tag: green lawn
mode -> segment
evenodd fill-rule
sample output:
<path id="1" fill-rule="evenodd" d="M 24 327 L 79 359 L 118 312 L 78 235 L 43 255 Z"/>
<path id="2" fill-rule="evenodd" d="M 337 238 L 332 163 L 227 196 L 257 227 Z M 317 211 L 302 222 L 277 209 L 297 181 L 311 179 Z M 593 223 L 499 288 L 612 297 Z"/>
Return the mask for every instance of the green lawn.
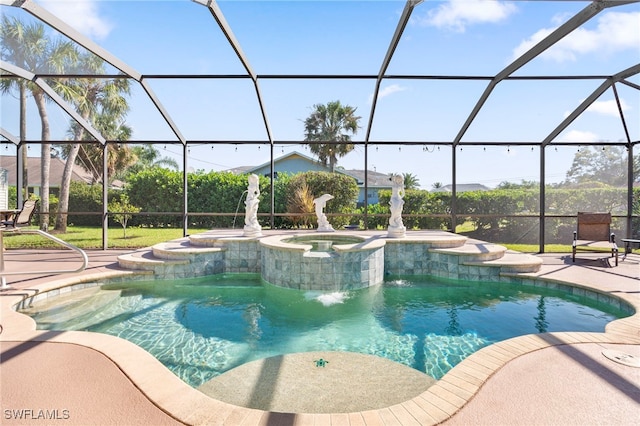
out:
<path id="1" fill-rule="evenodd" d="M 125 239 L 122 227 L 113 227 L 108 229 L 108 248 L 139 248 L 151 246 L 160 242 L 181 238 L 183 232 L 181 228 L 150 228 L 146 227 L 132 228 L 127 228 Z M 69 227 L 65 233 L 58 233 L 52 230 L 51 234 L 64 241 L 83 249 L 102 249 L 102 229 L 95 227 Z M 6 248 L 28 248 L 32 249 L 43 248 L 60 248 L 60 245 L 37 234 L 24 234 L 4 232 L 4 243 Z M 206 231 L 206 229 L 190 229 L 189 233 L 194 234 Z M 33 227 L 26 229 L 37 229 Z"/>

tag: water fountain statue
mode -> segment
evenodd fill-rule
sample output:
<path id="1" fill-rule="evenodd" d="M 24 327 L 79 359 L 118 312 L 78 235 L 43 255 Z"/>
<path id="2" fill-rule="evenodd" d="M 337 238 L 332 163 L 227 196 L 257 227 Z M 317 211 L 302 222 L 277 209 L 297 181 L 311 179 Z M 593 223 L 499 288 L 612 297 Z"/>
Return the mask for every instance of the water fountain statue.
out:
<path id="1" fill-rule="evenodd" d="M 403 224 L 401 215 L 403 208 L 404 200 L 403 202 L 404 192 L 404 176 L 397 174 L 392 176 L 392 194 L 390 204 L 391 216 L 389 220 L 388 237 L 399 238 L 405 237 L 406 233 L 406 228 Z"/>
<path id="2" fill-rule="evenodd" d="M 245 223 L 243 235 L 249 237 L 256 237 L 262 235 L 261 228 L 257 218 L 257 214 L 259 203 L 259 197 L 260 193 L 259 186 L 259 177 L 255 174 L 250 174 L 248 180 L 247 197 L 245 201 L 246 208 L 245 217 Z"/>
<path id="3" fill-rule="evenodd" d="M 317 214 L 318 227 L 317 232 L 333 232 L 334 230 L 332 226 L 328 221 L 326 216 L 323 211 L 327 201 L 334 198 L 331 194 L 325 194 L 313 200 L 315 207 L 316 216 Z"/>

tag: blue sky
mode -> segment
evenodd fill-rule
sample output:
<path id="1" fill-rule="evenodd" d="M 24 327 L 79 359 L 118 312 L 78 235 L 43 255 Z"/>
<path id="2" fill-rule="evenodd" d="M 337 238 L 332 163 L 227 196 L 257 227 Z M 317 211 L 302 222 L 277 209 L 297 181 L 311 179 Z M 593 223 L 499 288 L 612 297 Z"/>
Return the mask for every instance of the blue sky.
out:
<path id="1" fill-rule="evenodd" d="M 280 74 L 378 74 L 405 1 L 222 1 L 218 3 L 253 71 L 259 75 Z M 386 73 L 390 75 L 452 75 L 493 76 L 548 33 L 590 4 L 584 1 L 426 1 L 416 7 Z M 142 74 L 245 74 L 244 69 L 206 7 L 192 1 L 38 1 L 38 3 Z M 539 180 L 538 148 L 509 146 L 509 142 L 540 142 L 600 84 L 600 80 L 506 81 L 499 84 L 461 141 L 503 141 L 505 146 L 481 148 L 465 147 L 458 154 L 458 183 L 481 183 L 492 187 L 503 181 Z M 488 81 L 421 80 L 392 79 L 382 82 L 369 142 L 399 140 L 425 143 L 419 146 L 380 146 L 369 151 L 369 168 L 382 172 L 409 172 L 417 175 L 423 188 L 429 189 L 434 182 L 451 183 L 451 150 L 447 147 L 438 148 L 430 142 L 453 140 L 486 86 Z M 251 80 L 245 79 L 172 81 L 148 79 L 151 86 L 187 140 L 268 140 Z M 604 10 L 557 45 L 515 72 L 515 76 L 613 74 L 640 62 L 640 3 Z M 284 143 L 303 139 L 303 121 L 315 104 L 337 100 L 356 107 L 363 127 L 353 139 L 364 141 L 376 80 L 259 79 L 259 84 L 278 155 L 295 150 L 311 155 L 301 146 Z M 564 142 L 619 141 L 625 138 L 611 89 L 555 140 Z M 267 146 L 233 145 L 225 146 L 191 146 L 187 165 L 193 169 L 220 170 L 239 166 L 261 164 L 270 158 Z M 176 140 L 140 88 L 135 83 L 128 122 L 134 129 L 133 140 Z M 617 87 L 632 141 L 640 139 L 640 91 L 618 83 Z M 561 181 L 579 145 L 547 151 L 547 182 Z M 18 134 L 16 99 L 2 96 L 2 127 Z M 52 138 L 64 138 L 68 117 L 51 104 Z M 364 168 L 364 150 L 358 149 L 338 162 L 346 168 Z M 36 109 L 30 110 L 29 140 L 40 135 Z M 160 146 L 162 153 L 182 160 L 180 145 Z M 1 11 L 28 21 L 31 15 L 15 8 L 2 6 Z M 628 81 L 640 84 L 637 74 Z"/>

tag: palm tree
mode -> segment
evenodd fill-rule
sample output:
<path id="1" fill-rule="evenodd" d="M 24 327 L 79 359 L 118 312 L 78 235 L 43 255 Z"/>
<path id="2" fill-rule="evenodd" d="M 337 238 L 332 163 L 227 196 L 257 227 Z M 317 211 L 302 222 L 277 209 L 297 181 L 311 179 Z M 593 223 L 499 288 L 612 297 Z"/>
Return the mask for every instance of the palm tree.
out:
<path id="1" fill-rule="evenodd" d="M 361 117 L 355 115 L 356 108 L 346 105 L 341 105 L 340 101 L 332 101 L 325 105 L 321 104 L 317 104 L 313 106 L 314 110 L 311 114 L 305 121 L 305 141 L 316 142 L 320 143 L 310 145 L 311 152 L 318 156 L 319 161 L 324 165 L 328 164 L 332 173 L 335 169 L 338 157 L 343 157 L 354 149 L 354 145 L 351 143 L 351 135 L 355 135 L 359 127 L 358 122 Z"/>
<path id="2" fill-rule="evenodd" d="M 131 149 L 138 159 L 139 160 L 125 171 L 126 175 L 134 174 L 144 169 L 152 167 L 159 167 L 170 168 L 178 171 L 180 167 L 178 163 L 175 159 L 161 155 L 160 151 L 151 144 L 145 144 L 141 146 L 136 146 Z"/>
<path id="3" fill-rule="evenodd" d="M 78 52 L 71 41 L 51 40 L 45 32 L 45 27 L 39 23 L 34 23 L 26 25 L 16 18 L 3 15 L 0 32 L 2 41 L 2 59 L 35 74 L 60 74 L 77 60 Z M 50 135 L 49 121 L 46 105 L 48 98 L 40 87 L 33 83 L 29 82 L 25 86 L 34 98 L 41 122 L 41 189 L 40 199 L 41 213 L 40 217 L 42 229 L 47 227 L 49 218 L 49 174 L 51 154 Z M 58 79 L 49 82 L 56 89 L 62 84 Z M 11 83 L 6 83 L 3 78 L 3 87 L 9 87 Z"/>
<path id="4" fill-rule="evenodd" d="M 101 116 L 103 120 L 121 121 L 126 114 L 129 108 L 124 95 L 130 93 L 129 79 L 122 79 L 75 78 L 67 82 L 62 95 L 75 105 L 80 116 L 87 121 L 95 125 L 96 117 Z M 69 191 L 73 167 L 76 163 L 81 144 L 77 143 L 65 146 L 63 151 L 66 155 L 66 161 L 61 184 L 59 207 L 59 211 L 64 212 L 68 211 Z M 99 74 L 104 73 L 104 63 L 102 59 L 90 54 L 80 56 L 79 63 L 79 73 L 89 71 L 93 74 Z M 69 133 L 73 141 L 83 141 L 87 136 L 84 128 L 74 123 L 70 128 Z M 56 229 L 65 233 L 67 225 L 67 214 L 59 214 L 56 219 Z"/>
<path id="5" fill-rule="evenodd" d="M 133 152 L 129 145 L 123 144 L 109 143 L 107 147 L 107 167 L 106 171 L 111 182 L 118 173 L 118 172 L 126 169 L 137 162 L 138 158 Z M 80 145 L 77 158 L 77 163 L 92 175 L 93 183 L 102 182 L 102 169 L 104 148 L 100 143 L 90 144 L 85 143 Z M 132 128 L 122 122 L 115 122 L 112 116 L 107 114 L 100 114 L 94 117 L 94 128 L 100 132 L 108 141 L 126 141 L 131 138 Z"/>
<path id="6" fill-rule="evenodd" d="M 404 188 L 405 190 L 412 189 L 419 189 L 420 185 L 419 182 L 419 178 L 415 175 L 411 173 L 403 173 L 404 181 Z"/>
<path id="7" fill-rule="evenodd" d="M 21 59 L 22 51 L 21 45 L 25 44 L 23 27 L 11 21 L 4 15 L 0 27 L 0 36 L 1 56 L 3 60 L 8 60 L 15 63 L 19 66 L 24 64 L 24 60 Z M 19 104 L 20 108 L 19 123 L 19 136 L 21 142 L 27 139 L 26 129 L 26 113 L 27 91 L 27 82 L 21 79 L 5 78 L 0 78 L 0 91 L 4 94 L 10 93 L 17 88 L 19 95 Z M 23 161 L 23 188 L 21 188 L 25 199 L 29 199 L 28 186 L 27 149 L 22 149 Z"/>

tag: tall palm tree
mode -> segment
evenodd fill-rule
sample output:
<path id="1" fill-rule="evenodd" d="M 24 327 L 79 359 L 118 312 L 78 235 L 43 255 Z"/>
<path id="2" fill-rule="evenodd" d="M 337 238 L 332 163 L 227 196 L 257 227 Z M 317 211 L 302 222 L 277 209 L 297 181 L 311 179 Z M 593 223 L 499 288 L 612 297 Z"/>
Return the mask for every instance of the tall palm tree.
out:
<path id="1" fill-rule="evenodd" d="M 124 96 L 130 93 L 129 79 L 74 78 L 68 81 L 63 90 L 63 97 L 75 105 L 80 117 L 96 126 L 96 117 L 100 116 L 102 120 L 110 120 L 114 122 L 121 122 L 128 111 L 129 107 Z M 66 155 L 66 161 L 61 184 L 59 207 L 59 211 L 67 212 L 69 203 L 69 191 L 73 167 L 76 163 L 81 144 L 75 143 L 65 147 L 63 151 Z M 99 74 L 104 73 L 104 63 L 102 59 L 90 54 L 85 54 L 80 56 L 78 63 L 78 75 L 88 71 L 93 74 Z M 75 124 L 70 127 L 69 133 L 73 141 L 84 141 L 88 136 L 82 126 Z M 56 219 L 56 229 L 65 233 L 67 225 L 67 214 L 59 214 Z M 103 124 L 103 130 L 107 130 Z"/>
<path id="2" fill-rule="evenodd" d="M 2 42 L 0 51 L 2 59 L 19 67 L 36 74 L 60 74 L 77 60 L 78 52 L 72 42 L 52 39 L 46 34 L 44 26 L 40 23 L 25 24 L 16 18 L 3 15 L 0 25 L 0 35 Z M 49 190 L 50 184 L 49 174 L 51 154 L 50 135 L 49 119 L 46 105 L 48 98 L 40 87 L 31 82 L 23 83 L 34 98 L 41 122 L 41 173 L 40 198 L 41 213 L 40 218 L 42 227 L 47 228 L 49 217 Z M 1 80 L 3 89 L 8 88 L 13 84 L 4 80 L 11 80 L 6 78 Z M 62 83 L 58 80 L 48 82 L 55 88 Z M 23 125 L 21 121 L 21 130 Z"/>
<path id="3" fill-rule="evenodd" d="M 418 189 L 420 186 L 418 177 L 412 173 L 403 173 L 404 181 L 404 189 L 408 190 L 409 189 Z"/>
<path id="4" fill-rule="evenodd" d="M 356 108 L 346 105 L 343 106 L 339 101 L 332 101 L 325 105 L 321 104 L 317 104 L 313 106 L 314 110 L 305 121 L 305 141 L 322 142 L 310 145 L 311 152 L 318 156 L 319 161 L 326 166 L 328 162 L 331 172 L 333 172 L 338 158 L 344 156 L 353 150 L 354 146 L 351 142 L 351 135 L 355 135 L 359 127 L 358 122 L 361 117 L 355 115 Z"/>
<path id="5" fill-rule="evenodd" d="M 180 167 L 178 163 L 175 159 L 161 155 L 160 151 L 151 144 L 145 144 L 141 146 L 136 146 L 132 148 L 132 152 L 137 156 L 138 161 L 125 171 L 125 175 L 134 174 L 149 167 L 161 167 L 179 170 Z"/>
<path id="6" fill-rule="evenodd" d="M 92 179 L 94 183 L 102 182 L 102 168 L 104 147 L 98 143 L 92 144 L 84 143 L 79 145 L 79 149 L 77 157 L 77 163 L 92 175 Z M 107 147 L 107 171 L 110 181 L 121 171 L 136 163 L 138 159 L 129 146 L 125 144 L 109 143 Z M 109 141 L 126 141 L 130 139 L 132 134 L 132 129 L 123 122 L 118 122 L 113 120 L 113 116 L 101 113 L 95 116 L 93 122 L 94 128 L 98 131 Z M 74 123 L 72 127 L 78 125 Z"/>

